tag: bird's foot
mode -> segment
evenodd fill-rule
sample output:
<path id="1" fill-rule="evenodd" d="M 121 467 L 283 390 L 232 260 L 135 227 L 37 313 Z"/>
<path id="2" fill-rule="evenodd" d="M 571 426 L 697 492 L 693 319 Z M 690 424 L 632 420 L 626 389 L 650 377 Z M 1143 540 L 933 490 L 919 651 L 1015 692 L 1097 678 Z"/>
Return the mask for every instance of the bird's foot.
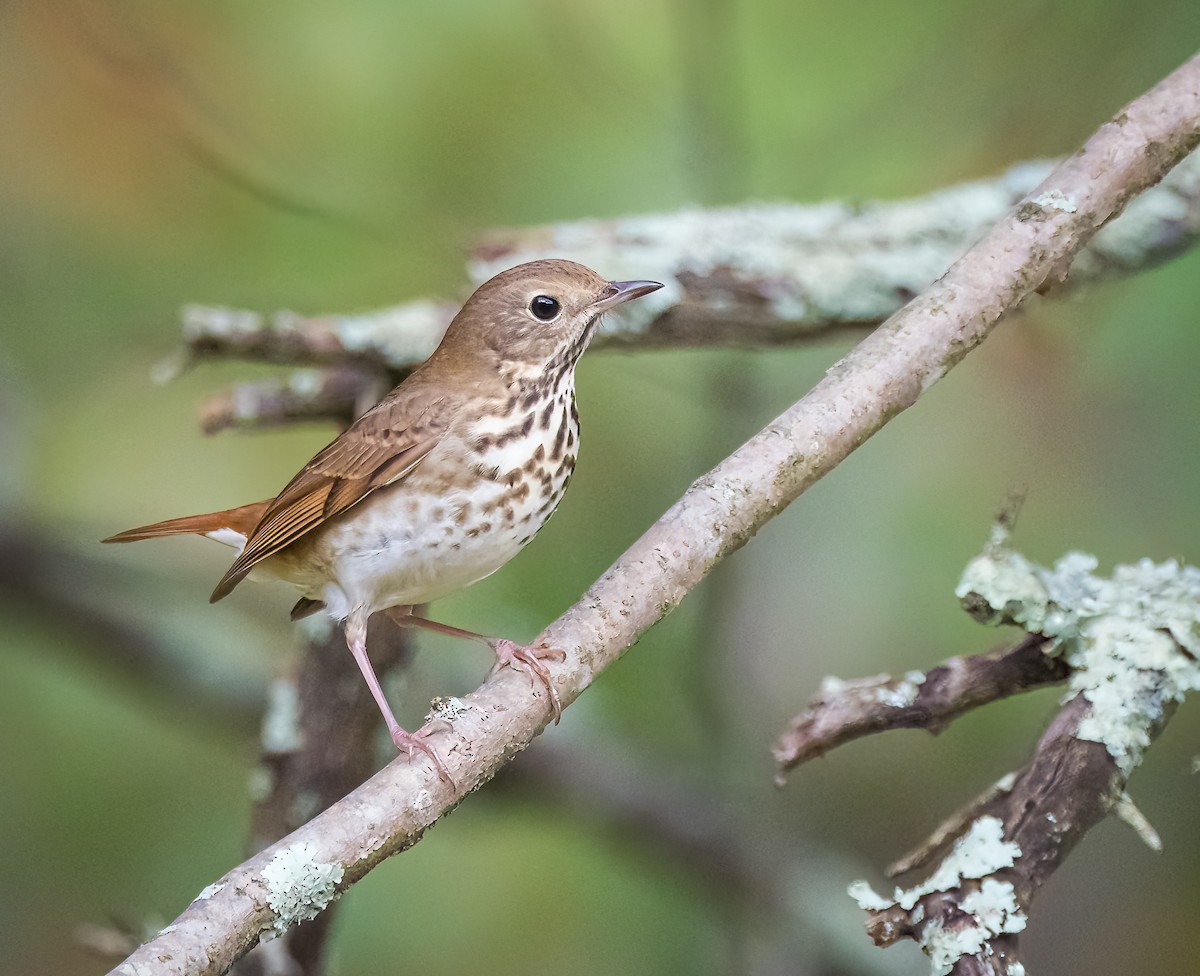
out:
<path id="1" fill-rule="evenodd" d="M 561 715 L 562 705 L 549 673 L 541 661 L 546 660 L 565 661 L 565 653 L 558 649 L 543 646 L 531 647 L 520 645 L 508 639 L 489 637 L 433 621 L 414 615 L 409 607 L 395 607 L 386 611 L 398 625 L 406 627 L 414 626 L 451 636 L 483 643 L 493 651 L 497 660 L 493 672 L 504 665 L 527 673 L 546 688 L 554 721 L 557 725 Z"/>
<path id="2" fill-rule="evenodd" d="M 444 763 L 434 750 L 425 740 L 429 736 L 441 730 L 431 727 L 437 723 L 431 722 L 410 733 L 396 724 L 388 729 L 393 743 L 399 751 L 405 753 L 412 759 L 416 751 L 420 752 L 430 759 L 440 779 L 453 787 L 454 784 Z"/>
<path id="3" fill-rule="evenodd" d="M 497 660 L 494 670 L 504 666 L 528 673 L 535 681 L 540 681 L 547 691 L 554 723 L 558 723 L 561 717 L 562 703 L 549 673 L 542 660 L 565 661 L 565 654 L 562 650 L 542 646 L 538 647 L 523 646 L 504 638 L 488 639 L 489 645 L 495 653 Z"/>

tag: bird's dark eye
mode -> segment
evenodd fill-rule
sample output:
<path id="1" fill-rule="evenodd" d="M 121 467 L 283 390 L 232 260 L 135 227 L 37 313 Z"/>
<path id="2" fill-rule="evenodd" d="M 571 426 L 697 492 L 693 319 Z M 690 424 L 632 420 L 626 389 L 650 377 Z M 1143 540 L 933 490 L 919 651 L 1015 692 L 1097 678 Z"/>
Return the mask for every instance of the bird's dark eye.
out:
<path id="1" fill-rule="evenodd" d="M 543 295 L 537 295 L 530 303 L 530 310 L 537 319 L 548 322 L 557 316 L 561 308 L 559 301 L 549 296 Z"/>

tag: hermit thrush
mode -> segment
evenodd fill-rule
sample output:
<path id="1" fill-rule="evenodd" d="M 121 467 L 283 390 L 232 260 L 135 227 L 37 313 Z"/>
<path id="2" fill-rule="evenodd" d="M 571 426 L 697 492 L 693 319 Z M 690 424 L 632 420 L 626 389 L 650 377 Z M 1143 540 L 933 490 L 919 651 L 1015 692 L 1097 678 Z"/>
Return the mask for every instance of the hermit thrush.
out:
<path id="1" fill-rule="evenodd" d="M 302 594 L 292 613 L 293 620 L 322 609 L 344 624 L 348 645 L 400 750 L 428 754 L 441 777 L 448 778 L 444 764 L 424 739 L 428 726 L 410 734 L 398 725 L 376 678 L 365 647 L 368 617 L 382 609 L 403 626 L 417 626 L 485 642 L 503 663 L 526 670 L 544 684 L 556 717 L 561 706 L 542 659 L 562 653 L 478 635 L 414 616 L 411 608 L 457 591 L 495 572 L 532 539 L 559 503 L 574 470 L 579 440 L 573 373 L 603 311 L 663 287 L 652 280 L 608 282 L 584 266 L 562 259 L 526 263 L 497 275 L 478 288 L 451 323 L 434 354 L 393 391 L 308 462 L 276 497 L 230 510 L 169 520 L 119 533 L 105 542 L 125 542 L 177 534 L 200 534 L 234 546 L 241 552 L 214 590 L 211 601 L 222 599 L 247 575 L 284 580 Z"/>

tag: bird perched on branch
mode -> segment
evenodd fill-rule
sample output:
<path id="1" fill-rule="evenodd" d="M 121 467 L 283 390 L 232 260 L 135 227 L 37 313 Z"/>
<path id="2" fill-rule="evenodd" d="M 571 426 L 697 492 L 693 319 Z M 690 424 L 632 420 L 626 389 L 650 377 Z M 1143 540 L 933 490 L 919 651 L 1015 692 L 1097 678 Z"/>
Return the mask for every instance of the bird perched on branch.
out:
<path id="1" fill-rule="evenodd" d="M 179 534 L 199 534 L 236 547 L 241 552 L 212 592 L 212 602 L 225 597 L 247 576 L 284 580 L 301 593 L 292 619 L 323 610 L 343 623 L 348 645 L 378 705 L 398 750 L 425 753 L 446 780 L 446 767 L 426 741 L 428 726 L 410 733 L 397 724 L 366 652 L 367 621 L 374 612 L 385 611 L 401 626 L 416 626 L 483 642 L 495 652 L 499 664 L 526 670 L 545 686 L 556 719 L 561 705 L 543 659 L 562 657 L 562 652 L 479 635 L 414 616 L 412 608 L 454 592 L 493 574 L 533 538 L 558 505 L 574 470 L 579 443 L 573 372 L 604 311 L 663 287 L 654 281 L 607 281 L 583 265 L 563 260 L 541 260 L 514 267 L 482 284 L 453 319 L 434 355 L 313 458 L 274 498 L 223 511 L 168 520 L 118 533 L 104 542 L 127 542 Z"/>

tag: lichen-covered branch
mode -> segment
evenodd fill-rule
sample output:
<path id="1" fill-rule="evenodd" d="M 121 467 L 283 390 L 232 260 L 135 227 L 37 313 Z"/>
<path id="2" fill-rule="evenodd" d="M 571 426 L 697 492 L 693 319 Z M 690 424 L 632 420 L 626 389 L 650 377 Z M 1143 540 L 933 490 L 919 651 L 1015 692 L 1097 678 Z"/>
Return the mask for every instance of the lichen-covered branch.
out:
<path id="1" fill-rule="evenodd" d="M 746 543 L 762 526 L 930 387 L 986 337 L 1002 315 L 1033 291 L 1065 273 L 1074 255 L 1134 196 L 1156 182 L 1200 141 L 1200 61 L 1197 56 L 1105 125 L 959 260 L 939 281 L 859 344 L 814 389 L 692 486 L 573 606 L 541 634 L 539 640 L 564 651 L 564 662 L 548 665 L 562 702 L 567 707 L 646 630 L 682 600 L 716 564 Z M 492 776 L 543 729 L 550 717 L 549 703 L 524 674 L 502 668 L 476 691 L 441 708 L 447 727 L 430 737 L 454 782 L 442 782 L 429 764 L 400 757 L 337 804 L 270 848 L 241 864 L 207 889 L 163 932 L 114 970 L 118 976 L 148 976 L 185 969 L 198 976 L 223 972 L 264 935 L 312 916 L 381 861 L 415 843 L 438 818 Z"/>
<path id="2" fill-rule="evenodd" d="M 1058 164 L 1050 160 L 1019 163 L 997 178 L 964 183 L 909 200 L 894 202 L 830 202 L 816 205 L 763 204 L 579 222 L 492 234 L 476 251 L 471 276 L 480 281 L 513 264 L 550 255 L 569 256 L 615 277 L 657 274 L 669 287 L 614 322 L 603 335 L 602 342 L 643 347 L 721 345 L 752 346 L 794 343 L 838 329 L 876 325 L 930 285 L 1015 204 L 1036 188 Z M 1078 254 L 1072 269 L 1072 284 L 1125 274 L 1157 264 L 1189 247 L 1200 233 L 1200 156 L 1183 161 L 1161 185 L 1143 196 Z"/>
<path id="3" fill-rule="evenodd" d="M 957 185 L 917 198 L 897 202 L 752 205 L 569 223 L 493 234 L 477 248 L 469 272 L 475 284 L 514 264 L 544 256 L 573 258 L 616 278 L 651 275 L 668 287 L 611 318 L 594 346 L 779 345 L 819 337 L 834 329 L 874 326 L 926 288 L 992 225 L 1054 169 L 1054 161 L 1018 163 L 1000 177 Z M 452 303 L 416 302 L 358 315 L 307 317 L 286 311 L 270 315 L 193 305 L 184 310 L 185 360 L 221 356 L 297 365 L 323 365 L 350 360 L 402 374 L 430 354 L 456 309 Z M 1137 272 L 1167 260 L 1192 246 L 1200 233 L 1200 152 L 1181 162 L 1161 184 L 1140 197 L 1078 255 L 1072 268 L 1071 285 Z"/>
<path id="4" fill-rule="evenodd" d="M 1049 571 L 1010 550 L 1007 529 L 998 526 L 984 553 L 970 564 L 957 591 L 965 608 L 984 623 L 1015 624 L 1033 633 L 1010 653 L 955 660 L 953 670 L 967 678 L 959 686 L 958 707 L 933 693 L 930 704 L 946 719 L 976 705 L 1047 681 L 1068 681 L 1068 697 L 1025 768 L 1006 777 L 938 828 L 926 843 L 887 872 L 899 875 L 938 860 L 928 880 L 885 897 L 856 881 L 850 892 L 869 913 L 868 933 L 882 947 L 908 937 L 918 942 L 931 958 L 934 976 L 1013 976 L 1024 971 L 1018 956 L 1018 935 L 1027 926 L 1029 906 L 1043 884 L 1088 830 L 1113 811 L 1127 821 L 1155 848 L 1161 843 L 1125 793 L 1126 781 L 1185 694 L 1200 688 L 1200 570 L 1169 563 L 1118 567 L 1110 580 L 1094 576 L 1095 560 L 1073 552 Z M 912 726 L 916 696 L 929 684 L 906 675 L 901 684 L 877 679 L 828 691 L 785 736 L 790 750 L 783 760 L 796 765 L 860 733 Z M 897 688 L 911 685 L 902 702 Z"/>
<path id="5" fill-rule="evenodd" d="M 579 222 L 495 234 L 478 248 L 468 271 L 476 284 L 517 262 L 546 256 L 571 257 L 615 277 L 651 274 L 668 287 L 606 321 L 595 347 L 774 346 L 821 338 L 834 330 L 873 327 L 930 284 L 996 220 L 1054 168 L 1051 160 L 1020 163 L 998 178 L 962 184 L 907 201 L 858 204 L 770 204 Z M 422 300 L 362 314 L 307 317 L 286 310 L 267 317 L 255 312 L 193 305 L 184 309 L 184 348 L 159 371 L 167 378 L 193 362 L 219 357 L 308 366 L 286 379 L 238 385 L 213 397 L 204 407 L 205 431 L 254 428 L 315 419 L 344 422 L 349 403 L 380 395 L 379 377 L 388 377 L 393 385 L 434 350 L 457 306 Z M 1191 247 L 1200 235 L 1200 153 L 1196 152 L 1101 231 L 1076 258 L 1068 285 L 1072 286 L 1149 269 Z"/>
<path id="6" fill-rule="evenodd" d="M 344 427 L 399 382 L 399 377 L 360 365 L 342 364 L 337 366 L 297 370 L 284 377 L 239 383 L 207 399 L 201 411 L 201 429 L 210 435 L 226 429 L 262 428 L 314 420 L 334 420 Z"/>
<path id="7" fill-rule="evenodd" d="M 355 359 L 400 371 L 409 369 L 429 356 L 457 309 L 455 304 L 419 301 L 362 315 L 306 316 L 284 310 L 267 317 L 253 311 L 195 305 L 183 309 L 184 362 L 167 364 L 167 374 L 190 361 L 216 357 L 237 358 L 287 365 L 327 365 Z"/>
<path id="8" fill-rule="evenodd" d="M 361 784 L 378 766 L 380 730 L 370 693 L 345 652 L 344 636 L 323 614 L 301 622 L 305 645 L 292 675 L 278 678 L 272 685 L 263 724 L 260 765 L 252 782 L 255 800 L 249 846 L 255 852 L 279 840 Z M 325 949 L 335 912 L 331 908 L 249 953 L 234 966 L 234 976 L 271 976 L 285 972 L 297 976 L 317 976 L 324 972 Z M 412 652 L 412 631 L 399 628 L 382 614 L 371 621 L 369 639 L 375 671 L 383 676 L 407 664 Z"/>

